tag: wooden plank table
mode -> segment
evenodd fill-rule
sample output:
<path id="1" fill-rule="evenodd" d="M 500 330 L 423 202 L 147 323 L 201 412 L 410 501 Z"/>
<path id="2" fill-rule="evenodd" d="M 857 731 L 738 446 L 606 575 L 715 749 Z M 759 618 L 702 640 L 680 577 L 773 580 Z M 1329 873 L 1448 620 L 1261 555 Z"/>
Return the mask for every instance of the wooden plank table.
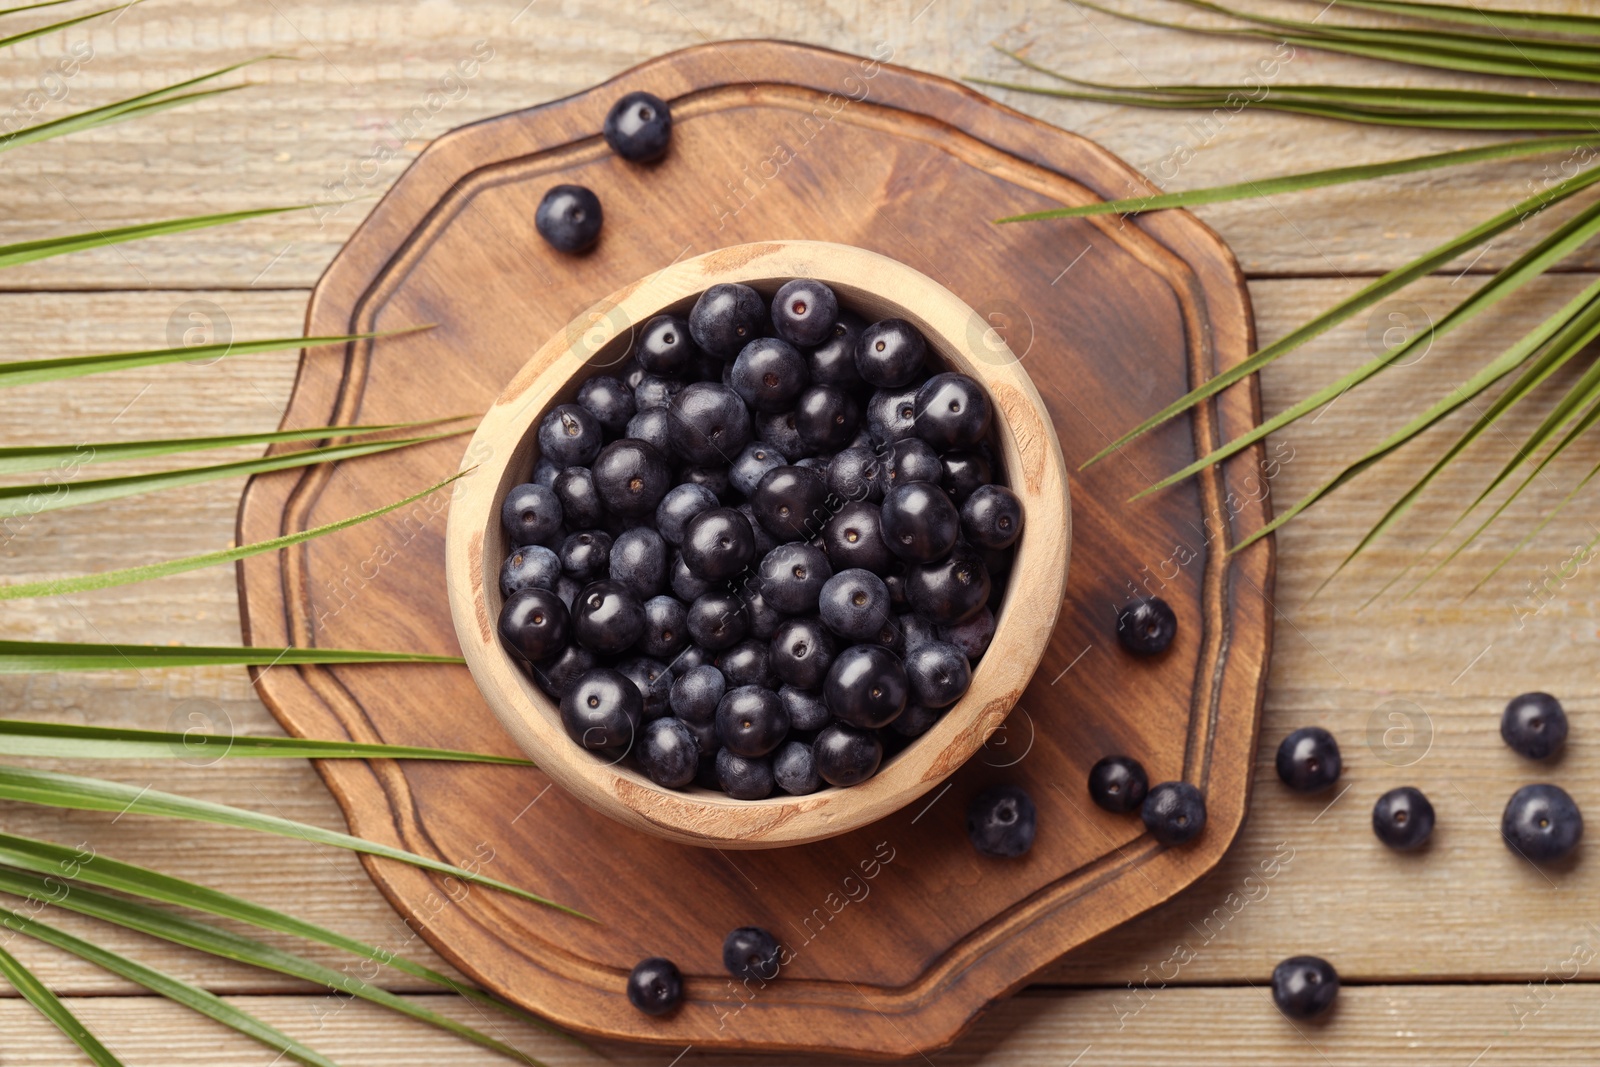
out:
<path id="1" fill-rule="evenodd" d="M 1166 906 L 1069 955 L 934 1060 L 943 1063 L 1233 1062 L 1243 1046 L 1261 1063 L 1587 1063 L 1600 1039 L 1600 995 L 1591 983 L 1600 936 L 1593 858 L 1549 876 L 1513 858 L 1496 838 L 1497 811 L 1518 784 L 1554 779 L 1591 812 L 1600 811 L 1595 575 L 1583 568 L 1530 615 L 1529 590 L 1596 534 L 1581 500 L 1476 597 L 1461 596 L 1600 455 L 1600 439 L 1583 442 L 1429 593 L 1361 605 L 1435 534 L 1534 421 L 1516 412 L 1501 439 L 1474 453 L 1413 519 L 1314 599 L 1313 590 L 1445 437 L 1435 436 L 1292 525 L 1279 537 L 1278 627 L 1250 821 L 1216 873 Z M 195 107 L 5 154 L 3 241 L 262 204 L 349 200 L 343 206 L 52 260 L 6 271 L 0 296 L 0 359 L 152 347 L 204 323 L 241 339 L 298 331 L 310 285 L 373 201 L 428 139 L 457 124 L 568 94 L 656 54 L 709 40 L 775 36 L 881 56 L 939 74 L 1014 75 L 993 41 L 1092 79 L 1132 83 L 1242 79 L 1272 47 L 1172 34 L 1046 0 L 744 4 L 723 0 L 658 0 L 652 3 L 241 0 L 157 1 L 0 54 L 0 99 L 21 108 L 75 42 L 94 48 L 46 118 L 270 52 L 300 57 L 252 69 L 259 87 Z M 1270 342 L 1357 286 L 1527 194 L 1547 160 L 1402 178 L 1199 211 L 1229 241 L 1250 279 L 1261 341 Z M 4 828 L 96 848 L 237 893 L 444 967 L 400 922 L 350 855 L 215 828 L 5 805 Z M 1097 140 L 1170 189 L 1471 144 L 1478 136 L 1384 132 L 1248 111 L 1224 119 L 997 94 L 1009 105 Z M 271 430 L 287 402 L 296 362 L 288 353 L 116 374 L 9 391 L 0 434 L 6 444 Z M 1381 383 L 1270 439 L 1279 505 L 1299 497 L 1594 278 L 1548 277 Z M 498 1063 L 491 1054 L 297 983 L 63 914 L 59 924 L 234 999 L 347 1064 Z M 28 579 L 163 559 L 220 547 L 232 537 L 239 481 L 36 516 L 3 543 L 6 577 Z M 5 715 L 33 719 L 278 734 L 241 668 L 0 678 Z M 90 595 L 9 603 L 0 616 L 5 638 L 237 643 L 235 575 L 220 568 Z M 85 964 L 20 939 L 11 947 L 131 1064 L 264 1064 L 268 1051 Z M 1538 223 L 1315 341 L 1262 376 L 1268 415 L 1371 356 L 1370 322 L 1440 312 L 1547 229 Z M 223 769 L 167 762 L 74 764 L 67 768 L 342 828 L 339 812 L 308 763 L 239 761 Z M 1306 951 L 1330 958 L 1350 985 L 1327 1025 L 1295 1028 L 1273 1012 L 1262 986 L 1278 958 Z M 1497 712 L 1510 695 L 1539 687 L 1561 695 L 1574 722 L 1566 757 L 1535 770 L 1500 744 Z M 1348 791 L 1309 800 L 1288 794 L 1272 778 L 1271 753 L 1289 730 L 1315 722 L 1342 739 Z M 1379 848 L 1367 827 L 1372 800 L 1398 783 L 1421 786 L 1436 803 L 1441 827 L 1426 855 L 1402 857 Z M 77 1063 L 55 1030 L 8 991 L 0 999 L 0 1064 Z M 1452 79 L 1302 51 L 1280 79 L 1448 84 Z M 665 1064 L 672 1056 L 613 1046 L 589 1053 L 510 1026 L 504 1034 L 553 1064 Z M 466 1008 L 393 974 L 384 983 L 451 1012 Z M 1579 12 L 1583 0 L 1547 0 L 1530 8 Z M 1396 710 L 1409 716 L 1414 734 L 1385 733 Z M 477 58 L 472 77 L 446 78 L 458 62 Z M 1130 7 L 1165 16 L 1174 8 L 1130 0 Z"/>

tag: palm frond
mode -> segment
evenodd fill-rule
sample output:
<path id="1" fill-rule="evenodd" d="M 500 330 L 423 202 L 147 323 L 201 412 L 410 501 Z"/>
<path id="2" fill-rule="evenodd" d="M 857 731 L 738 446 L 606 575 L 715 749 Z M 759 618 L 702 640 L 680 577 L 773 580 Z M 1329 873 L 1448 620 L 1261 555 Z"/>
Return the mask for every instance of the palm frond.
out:
<path id="1" fill-rule="evenodd" d="M 126 957 L 102 948 L 14 910 L 7 910 L 0 922 L 19 933 L 77 956 L 82 959 L 214 1020 L 310 1067 L 339 1067 L 336 1063 L 285 1033 L 204 990 Z"/>
<path id="2" fill-rule="evenodd" d="M 12 46 L 26 41 L 57 32 L 112 13 L 126 10 L 136 5 L 140 0 L 103 9 L 80 16 L 44 25 L 0 38 L 0 48 Z M 0 11 L 0 15 L 18 13 L 56 5 L 49 3 L 41 3 L 22 6 Z"/>
<path id="3" fill-rule="evenodd" d="M 191 820 L 263 832 L 393 860 L 497 890 L 592 922 L 592 917 L 505 882 L 408 851 L 275 816 L 149 789 L 137 789 L 119 782 L 11 766 L 0 766 L 0 798 L 32 804 L 76 810 L 109 811 Z"/>
<path id="4" fill-rule="evenodd" d="M 295 205 L 283 207 L 262 208 L 178 218 L 10 244 L 0 245 L 0 268 L 12 267 L 43 259 L 122 243 L 223 225 L 305 209 L 314 205 Z M 198 358 L 192 354 L 184 358 Z"/>
<path id="5" fill-rule="evenodd" d="M 98 1067 L 122 1067 L 121 1061 L 106 1048 L 47 987 L 4 947 L 0 947 L 0 973 L 17 991 L 26 1000 L 60 1030 Z"/>
<path id="6" fill-rule="evenodd" d="M 464 664 L 460 657 L 416 653 L 308 647 L 274 648 L 251 646 L 197 646 L 27 641 L 4 640 L 0 642 L 0 674 L 132 669 L 136 670 L 202 666 L 278 666 L 395 663 Z"/>
<path id="7" fill-rule="evenodd" d="M 145 759 L 202 755 L 225 758 L 340 759 L 390 759 L 455 761 L 533 767 L 527 759 L 447 749 L 267 736 L 214 735 L 0 719 L 0 755 L 76 759 Z"/>
<path id="8" fill-rule="evenodd" d="M 1446 4 L 1408 2 L 1404 0 L 1338 0 L 1342 7 L 1363 9 L 1427 20 L 1548 34 L 1569 33 L 1600 36 L 1600 18 L 1592 16 L 1512 11 L 1474 6 L 1468 7 Z M 1321 6 L 1324 0 L 1312 0 Z"/>

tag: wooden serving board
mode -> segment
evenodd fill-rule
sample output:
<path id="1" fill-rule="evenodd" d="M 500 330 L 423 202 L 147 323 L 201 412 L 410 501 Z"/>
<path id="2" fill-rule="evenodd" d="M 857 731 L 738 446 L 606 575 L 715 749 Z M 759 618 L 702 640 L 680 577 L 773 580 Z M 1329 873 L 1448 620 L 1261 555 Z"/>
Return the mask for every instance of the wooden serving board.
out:
<path id="1" fill-rule="evenodd" d="M 1259 449 L 1143 503 L 1124 503 L 1152 480 L 1260 419 L 1253 380 L 1073 478 L 1073 561 L 1062 618 L 1038 674 L 1009 719 L 945 786 L 866 829 L 806 846 L 735 854 L 671 843 L 624 828 L 553 788 L 537 770 L 428 763 L 326 762 L 320 769 L 358 834 L 478 869 L 587 910 L 598 925 L 389 862 L 367 862 L 374 881 L 428 943 L 483 986 L 581 1033 L 664 1044 L 905 1056 L 946 1045 L 985 1007 L 1063 953 L 1168 898 L 1216 865 L 1243 821 L 1271 636 L 1272 541 L 1228 557 L 1223 549 L 1266 520 L 1267 459 Z M 309 336 L 435 325 L 431 331 L 306 352 L 284 426 L 397 422 L 484 410 L 536 347 L 604 294 L 685 256 L 758 239 L 807 238 L 859 245 L 930 274 L 979 311 L 1025 363 L 1056 425 L 1070 471 L 1125 428 L 1253 348 L 1251 313 L 1241 273 L 1218 237 L 1185 213 L 996 227 L 994 217 L 1149 190 L 1133 170 L 1090 142 L 1015 113 L 952 82 L 855 57 L 770 41 L 698 47 L 657 59 L 576 97 L 475 124 L 440 138 L 408 169 L 331 265 L 311 298 Z M 402 513 L 239 566 L 247 642 L 455 652 L 443 571 L 445 492 Z M 516 753 L 461 666 L 259 669 L 262 698 L 292 734 Z M 435 482 L 458 468 L 465 436 L 336 466 L 255 478 L 240 507 L 239 541 L 255 541 L 358 513 Z M 1134 817 L 1109 816 L 1088 802 L 1085 772 L 1100 756 L 1134 754 L 1157 781 L 1184 777 L 1206 790 L 1211 824 L 1195 845 L 1159 848 Z M 965 840 L 965 804 L 995 782 L 1023 783 L 1039 805 L 1038 843 L 1018 862 L 982 859 Z M 635 88 L 670 99 L 676 121 L 671 155 L 649 168 L 616 159 L 597 134 L 610 103 Z M 534 233 L 533 209 L 548 186 L 569 180 L 595 189 L 607 211 L 599 248 L 576 260 L 551 252 Z M 1160 593 L 1177 609 L 1180 636 L 1163 657 L 1139 661 L 1117 647 L 1114 613 L 1136 587 Z M 795 957 L 779 979 L 758 990 L 735 986 L 719 963 L 724 933 L 750 923 L 774 930 Z M 632 964 L 649 954 L 672 957 L 686 974 L 687 1002 L 672 1017 L 651 1020 L 628 1007 L 623 986 Z"/>

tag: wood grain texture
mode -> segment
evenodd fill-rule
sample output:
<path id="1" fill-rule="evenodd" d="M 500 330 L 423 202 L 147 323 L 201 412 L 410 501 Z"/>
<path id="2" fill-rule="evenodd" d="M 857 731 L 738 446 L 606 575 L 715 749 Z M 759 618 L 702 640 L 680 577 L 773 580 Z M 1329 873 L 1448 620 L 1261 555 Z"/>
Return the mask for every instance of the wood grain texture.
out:
<path id="1" fill-rule="evenodd" d="M 552 336 L 512 379 L 481 420 L 462 461 L 464 477 L 452 495 L 444 564 L 452 622 L 475 684 L 502 726 L 556 785 L 627 826 L 685 844 L 743 850 L 801 845 L 865 827 L 919 799 L 984 747 L 1023 694 L 1049 644 L 1065 597 L 1072 515 L 1060 445 L 1041 398 L 1016 356 L 976 312 L 931 278 L 888 257 L 855 247 L 817 241 L 769 241 L 731 246 L 675 263 L 602 298 L 604 327 L 586 313 Z M 660 314 L 686 315 L 698 295 L 716 285 L 747 284 L 768 300 L 791 278 L 813 278 L 830 286 L 843 306 L 871 322 L 892 318 L 908 320 L 927 341 L 930 365 L 971 375 L 993 400 L 996 478 L 1014 489 L 1026 516 L 991 643 L 973 674 L 970 688 L 917 743 L 891 757 L 870 779 L 847 789 L 827 788 L 800 798 L 781 793 L 760 801 L 740 801 L 706 788 L 662 789 L 634 766 L 578 748 L 563 725 L 559 704 L 540 689 L 499 638 L 501 562 L 514 550 L 500 521 L 501 503 L 513 488 L 529 479 L 536 461 L 538 424 L 555 404 L 570 403 L 581 382 L 621 363 L 632 351 L 638 328 Z"/>
<path id="2" fill-rule="evenodd" d="M 855 832 L 801 847 L 721 858 L 617 828 L 532 772 L 477 775 L 437 766 L 322 768 L 358 832 L 456 860 L 480 854 L 499 876 L 579 904 L 606 924 L 601 931 L 475 892 L 445 911 L 434 881 L 373 866 L 381 887 L 455 965 L 492 988 L 582 1031 L 671 1044 L 677 1040 L 905 1055 L 948 1042 L 978 1009 L 1063 951 L 1170 895 L 1216 862 L 1241 823 L 1267 650 L 1272 558 L 1267 543 L 1229 560 L 1219 549 L 1265 520 L 1256 453 L 1132 516 L 1121 503 L 1139 487 L 1136 463 L 1107 462 L 1080 476 L 1074 537 L 1099 565 L 1084 569 L 1013 723 L 925 804 Z M 1039 389 L 1070 462 L 1081 462 L 1104 442 L 1103 421 L 1129 422 L 1155 388 L 1181 389 L 1246 353 L 1249 313 L 1237 270 L 1213 234 L 1181 214 L 1130 227 L 1098 219 L 1075 232 L 1091 251 L 1068 274 L 1043 231 L 994 231 L 978 211 L 1077 201 L 1129 173 L 1095 146 L 1002 109 L 958 85 L 858 58 L 780 44 L 745 43 L 686 50 L 570 100 L 458 130 L 425 152 L 333 264 L 313 296 L 307 328 L 347 332 L 429 320 L 436 330 L 306 356 L 286 425 L 481 408 L 524 366 L 527 344 L 566 325 L 559 308 L 583 307 L 690 252 L 791 235 L 854 244 L 922 269 L 979 313 L 964 324 L 973 347 L 994 324 Z M 252 642 L 455 649 L 436 523 L 421 518 L 371 533 L 401 563 L 376 565 L 363 544 L 316 544 L 240 568 Z M 267 672 L 258 689 L 292 730 L 508 748 L 462 669 Z M 252 482 L 240 514 L 246 541 L 315 523 L 408 484 L 484 460 L 452 442 L 309 475 Z M 1159 850 L 1133 819 L 1112 819 L 1060 790 L 1108 751 L 1137 751 L 1156 781 L 1187 777 L 1207 790 L 1211 829 L 1193 848 Z M 999 780 L 1022 781 L 1062 828 L 1004 874 L 977 861 L 961 827 L 966 799 Z M 674 152 L 647 172 L 598 149 L 594 132 L 617 94 L 645 86 L 674 101 Z M 528 222 L 544 187 L 579 180 L 613 206 L 599 248 L 575 263 L 542 246 Z M 725 932 L 747 922 L 779 930 L 797 958 L 784 977 L 755 996 L 728 984 L 718 953 Z M 1115 608 L 1135 593 L 1160 591 L 1180 611 L 1180 639 L 1166 657 L 1140 663 L 1115 646 Z M 649 952 L 671 955 L 689 976 L 691 998 L 672 1019 L 649 1021 L 624 1008 L 625 973 Z M 1254 394 L 1243 388 L 1151 439 L 1163 466 L 1254 423 Z M 867 947 L 819 935 L 844 908 L 845 892 L 881 895 L 886 936 Z M 704 179 L 774 158 L 789 144 L 780 167 L 804 173 L 804 183 L 719 187 Z M 912 188 L 952 206 L 935 236 Z M 763 70 L 763 86 L 726 83 L 728 62 Z M 1168 540 L 1188 543 L 1183 565 L 1155 577 Z M 863 1012 L 863 988 L 893 1007 Z M 957 258 L 938 253 L 934 239 L 964 248 Z M 497 465 L 507 445 L 496 436 L 488 453 Z"/>

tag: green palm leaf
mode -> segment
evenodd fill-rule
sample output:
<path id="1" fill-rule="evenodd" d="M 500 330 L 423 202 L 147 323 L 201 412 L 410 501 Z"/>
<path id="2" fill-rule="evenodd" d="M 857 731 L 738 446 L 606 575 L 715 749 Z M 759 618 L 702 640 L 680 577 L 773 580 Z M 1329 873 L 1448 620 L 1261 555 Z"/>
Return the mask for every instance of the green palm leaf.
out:
<path id="1" fill-rule="evenodd" d="M 265 541 L 173 560 L 73 577 L 0 585 L 0 600 L 19 599 L 70 594 L 156 579 L 207 567 L 236 561 L 283 548 L 355 526 L 421 500 L 468 473 L 470 469 L 454 475 L 420 492 L 393 503 L 352 517 Z"/>
<path id="2" fill-rule="evenodd" d="M 0 474 L 15 474 L 47 469 L 65 464 L 78 466 L 156 456 L 257 445 L 357 436 L 436 425 L 472 417 L 457 416 L 395 424 L 329 426 L 259 433 L 216 436 L 10 447 L 0 447 Z"/>
<path id="3" fill-rule="evenodd" d="M 499 880 L 400 849 L 275 816 L 148 789 L 138 789 L 113 781 L 10 766 L 0 766 L 0 798 L 26 803 L 77 810 L 111 811 L 192 820 L 263 832 L 393 860 L 491 888 L 594 922 L 590 916 Z"/>
<path id="4" fill-rule="evenodd" d="M 84 1027 L 62 1002 L 12 955 L 4 948 L 0 946 L 0 973 L 17 991 L 24 998 L 82 1050 L 97 1067 L 122 1067 L 121 1062 Z"/>
<path id="5" fill-rule="evenodd" d="M 76 759 L 142 759 L 204 755 L 220 758 L 369 759 L 412 759 L 469 762 L 532 767 L 533 762 L 521 758 L 435 748 L 293 738 L 198 734 L 0 719 L 0 755 Z"/>
<path id="6" fill-rule="evenodd" d="M 1553 14 L 1533 12 L 1517 12 L 1443 4 L 1406 2 L 1402 0 L 1340 0 L 1340 6 L 1366 9 L 1391 14 L 1500 29 L 1524 30 L 1541 33 L 1570 33 L 1600 35 L 1600 19 L 1592 16 Z"/>
<path id="7" fill-rule="evenodd" d="M 325 446 L 214 465 L 81 481 L 61 481 L 0 487 L 0 518 L 32 515 L 48 511 L 106 502 L 126 497 L 235 477 L 337 462 L 445 439 L 465 431 L 453 433 Z"/>
<path id="8" fill-rule="evenodd" d="M 43 878 L 28 873 L 0 868 L 0 891 L 37 900 L 223 958 L 297 977 L 344 994 L 350 994 L 458 1035 L 520 1061 L 539 1067 L 539 1062 L 508 1045 L 456 1021 L 376 987 L 354 974 L 337 971 L 296 955 L 215 926 L 79 886 L 66 886 L 58 878 Z"/>
<path id="9" fill-rule="evenodd" d="M 220 343 L 183 347 L 44 359 L 0 362 L 0 387 L 18 386 L 171 363 L 317 347 L 397 336 L 433 328 L 422 326 L 402 330 L 338 336 L 292 337 Z"/>
<path id="10" fill-rule="evenodd" d="M 305 209 L 313 205 L 293 205 L 178 218 L 90 232 L 66 235 L 0 246 L 0 268 L 11 267 L 51 257 L 148 238 L 174 234 Z M 193 353 L 185 358 L 198 358 Z"/>
<path id="11" fill-rule="evenodd" d="M 0 865 L 14 867 L 48 877 L 64 877 L 91 885 L 194 910 L 333 947 L 388 966 L 568 1038 L 541 1019 L 405 957 L 227 893 L 112 858 L 30 838 L 0 833 Z"/>
<path id="12" fill-rule="evenodd" d="M 0 47 L 7 47 L 56 32 L 100 17 L 107 14 L 125 10 L 134 6 L 139 0 L 119 5 L 69 19 L 45 25 L 0 38 Z M 17 13 L 55 5 L 51 3 L 41 3 L 22 6 L 0 11 L 0 15 Z"/>
<path id="13" fill-rule="evenodd" d="M 281 1031 L 204 990 L 123 956 L 109 951 L 15 911 L 7 911 L 4 925 L 24 935 L 66 951 L 210 1018 L 311 1067 L 339 1067 L 336 1063 Z"/>
<path id="14" fill-rule="evenodd" d="M 20 641 L 0 640 L 0 674 L 132 669 L 163 669 L 198 666 L 284 666 L 386 663 L 465 664 L 460 657 L 418 653 L 307 647 L 271 648 L 252 646 L 199 646 Z"/>
<path id="15" fill-rule="evenodd" d="M 1453 330 L 1538 276 L 1600 232 L 1600 203 L 1595 203 L 1568 220 L 1454 308 L 1427 332 L 1423 332 L 1237 437 L 1136 495 L 1135 500 L 1167 487 L 1243 450 L 1272 432 L 1288 425 L 1402 359 L 1419 345 Z"/>
<path id="16" fill-rule="evenodd" d="M 1600 145 L 1600 135 L 1585 137 L 1557 137 L 1505 142 L 1476 148 L 1445 152 L 1380 163 L 1318 170 L 1295 175 L 1230 184 L 1187 191 L 1091 203 L 1000 218 L 997 224 L 1110 214 L 1129 214 L 1138 212 L 1261 197 L 1383 177 L 1499 159 L 1536 155 L 1582 147 Z"/>
<path id="17" fill-rule="evenodd" d="M 1595 167 L 1554 185 L 1368 284 L 1355 294 L 1231 368 L 1219 374 L 1128 431 L 1081 465 L 1080 470 L 1096 463 L 1138 437 L 1186 411 L 1345 320 L 1455 259 L 1462 253 L 1526 221 L 1529 217 L 1600 181 L 1600 167 Z"/>

